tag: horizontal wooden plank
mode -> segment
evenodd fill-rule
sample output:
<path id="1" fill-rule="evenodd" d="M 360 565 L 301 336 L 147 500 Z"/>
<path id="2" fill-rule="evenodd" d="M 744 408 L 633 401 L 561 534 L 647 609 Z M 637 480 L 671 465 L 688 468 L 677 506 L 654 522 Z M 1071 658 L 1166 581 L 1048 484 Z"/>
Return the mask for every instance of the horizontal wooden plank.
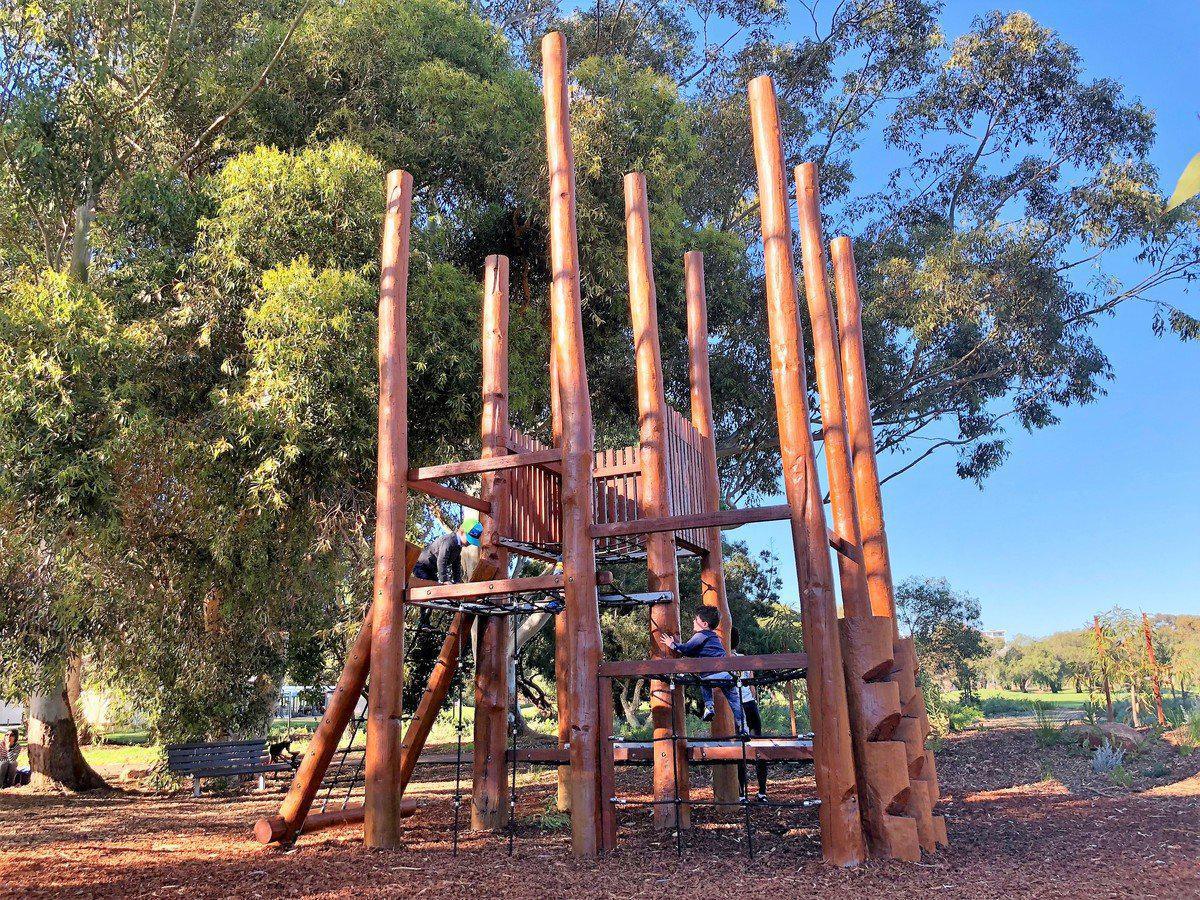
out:
<path id="1" fill-rule="evenodd" d="M 593 478 L 608 478 L 625 475 L 639 474 L 641 471 L 641 466 L 640 462 L 634 462 L 630 463 L 620 463 L 607 466 L 598 466 L 593 468 Z"/>
<path id="2" fill-rule="evenodd" d="M 715 527 L 732 527 L 757 522 L 785 520 L 791 518 L 791 509 L 787 504 L 783 505 L 671 516 L 645 518 L 626 522 L 606 523 L 592 526 L 590 533 L 593 539 L 597 539 Z"/>
<path id="3" fill-rule="evenodd" d="M 597 674 L 604 677 L 664 676 L 674 674 L 702 674 L 722 672 L 765 671 L 807 669 L 808 659 L 806 653 L 783 653 L 713 658 L 675 658 L 648 660 L 618 660 L 601 663 Z"/>
<path id="4" fill-rule="evenodd" d="M 477 459 L 412 469 L 408 469 L 407 476 L 409 480 L 429 480 L 447 477 L 475 474 L 561 461 L 561 450 L 553 448 L 481 459 Z"/>
<path id="5" fill-rule="evenodd" d="M 487 514 L 491 513 L 491 503 L 466 493 L 430 480 L 409 479 L 407 483 L 409 488 L 448 502 L 457 503 L 465 507 Z"/>
<path id="6" fill-rule="evenodd" d="M 408 591 L 408 601 L 412 603 L 443 599 L 464 599 L 522 592 L 547 591 L 561 589 L 565 583 L 565 576 L 560 573 L 540 576 L 504 579 L 456 584 L 441 584 L 411 587 Z M 596 577 L 596 585 L 607 585 L 613 582 L 612 572 L 597 572 Z M 420 579 L 413 579 L 414 583 L 424 581 Z"/>
<path id="7" fill-rule="evenodd" d="M 743 756 L 742 743 L 738 741 L 687 743 L 689 761 L 697 763 L 727 763 L 767 761 L 798 761 L 812 759 L 812 741 L 798 738 L 762 738 L 748 741 Z M 538 765 L 566 765 L 570 763 L 570 747 L 517 748 L 516 756 L 517 762 Z M 637 764 L 650 763 L 653 758 L 652 742 L 636 742 L 618 741 L 613 744 L 614 762 L 618 764 Z M 437 754 L 422 757 L 419 762 L 428 765 L 455 765 L 457 758 L 454 754 Z M 473 753 L 465 752 L 462 761 L 464 766 L 473 765 Z M 513 754 L 511 750 L 506 752 L 506 762 L 513 762 Z"/>
<path id="8" fill-rule="evenodd" d="M 744 752 L 740 741 L 687 743 L 688 760 L 695 763 L 730 763 L 768 761 L 799 761 L 813 758 L 812 741 L 797 739 L 757 739 L 747 742 Z M 618 764 L 650 763 L 653 758 L 652 742 L 617 742 L 614 746 L 614 761 Z"/>

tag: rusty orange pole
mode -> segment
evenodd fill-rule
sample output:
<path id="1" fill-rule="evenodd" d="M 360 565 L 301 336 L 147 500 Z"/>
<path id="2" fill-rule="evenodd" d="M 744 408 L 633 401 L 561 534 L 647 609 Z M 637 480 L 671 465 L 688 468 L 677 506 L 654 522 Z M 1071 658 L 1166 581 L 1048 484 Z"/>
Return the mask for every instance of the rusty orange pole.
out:
<path id="1" fill-rule="evenodd" d="M 645 517 L 670 516 L 666 451 L 666 409 L 651 248 L 649 216 L 645 176 L 637 172 L 624 175 L 624 185 L 630 313 L 634 344 L 639 421 L 640 509 Z M 672 802 L 678 789 L 682 798 L 687 799 L 687 744 L 671 740 L 671 735 L 684 733 L 682 688 L 673 691 L 666 681 L 651 681 L 650 707 L 653 732 L 653 819 L 656 828 L 673 828 L 676 824 L 676 805 Z M 671 658 L 670 641 L 680 637 L 679 589 L 675 539 L 673 531 L 646 535 L 648 590 L 672 592 L 672 602 L 650 606 L 650 658 Z M 680 827 L 688 827 L 689 810 L 680 806 Z"/>
<path id="2" fill-rule="evenodd" d="M 1163 707 L 1160 677 L 1152 640 L 1151 630 L 1147 615 L 1143 611 L 1143 629 L 1150 672 L 1156 708 L 1157 721 L 1161 728 L 1167 724 Z"/>
<path id="3" fill-rule="evenodd" d="M 278 814 L 258 820 L 254 829 L 255 838 L 262 843 L 280 842 L 286 844 L 292 842 L 304 824 L 328 766 L 354 713 L 368 674 L 372 631 L 372 615 L 369 607 L 355 641 L 348 654 L 337 684 L 323 717 L 314 733 Z"/>
<path id="4" fill-rule="evenodd" d="M 472 829 L 501 829 L 508 821 L 509 793 L 505 785 L 506 755 L 508 731 L 509 677 L 508 658 L 512 635 L 504 616 L 480 616 L 476 656 L 473 782 L 471 815 Z M 501 255 L 488 256 L 485 266 L 481 345 L 483 405 L 482 420 L 482 458 L 506 456 L 509 419 L 508 334 L 509 322 L 509 259 Z M 482 475 L 481 497 L 491 502 L 491 515 L 480 516 L 483 527 L 480 562 L 488 565 L 503 577 L 508 573 L 508 554 L 498 543 L 509 527 L 509 478 L 506 471 L 500 470 Z"/>
<path id="5" fill-rule="evenodd" d="M 454 615 L 426 687 L 404 735 L 400 779 L 402 792 L 407 788 L 417 761 L 452 685 L 459 663 L 463 644 L 474 620 L 474 615 L 460 612 Z M 486 568 L 486 564 L 481 560 L 471 579 L 475 581 L 487 580 L 495 574 L 494 570 L 489 570 L 486 575 L 480 570 Z"/>
<path id="6" fill-rule="evenodd" d="M 801 589 L 802 622 L 809 661 L 808 689 L 814 732 L 814 763 L 820 806 L 821 840 L 824 860 L 837 865 L 856 865 L 866 857 L 860 820 L 844 679 L 821 493 L 817 480 L 808 413 L 807 390 L 799 321 L 781 135 L 773 83 L 767 75 L 752 80 L 749 91 L 754 151 L 758 177 L 772 371 L 775 392 L 785 490 L 791 510 L 792 535 Z"/>
<path id="7" fill-rule="evenodd" d="M 845 618 L 839 624 L 861 811 L 868 846 L 873 856 L 919 861 L 921 853 L 916 819 L 895 813 L 906 806 L 910 793 L 905 744 L 889 739 L 901 718 L 899 686 L 888 679 L 894 664 L 893 621 L 872 615 L 861 557 L 861 546 L 838 343 L 828 285 L 817 167 L 810 162 L 796 167 L 797 205 L 803 264 L 803 282 L 812 325 L 815 366 L 819 392 L 823 438 L 835 530 L 857 555 L 837 554 Z"/>
<path id="8" fill-rule="evenodd" d="M 910 788 L 907 812 L 915 820 L 921 847 L 931 852 L 947 841 L 944 816 L 933 816 L 932 809 L 940 796 L 933 753 L 925 747 L 930 728 L 922 694 L 916 683 L 917 658 L 911 638 L 900 639 L 895 613 L 894 590 L 884 522 L 874 442 L 863 339 L 861 304 L 851 242 L 845 236 L 834 239 L 830 249 L 835 273 L 842 375 L 849 428 L 854 481 L 863 552 L 863 561 L 872 614 L 891 619 L 894 664 L 890 679 L 898 688 L 901 718 L 895 727 L 895 738 L 905 744 Z"/>
<path id="9" fill-rule="evenodd" d="M 290 844 L 308 820 L 309 809 L 319 790 L 328 766 L 353 716 L 369 673 L 372 632 L 372 612 L 368 608 L 355 640 L 351 647 L 326 710 L 311 738 L 307 749 L 277 815 L 260 819 L 253 830 L 257 840 L 263 843 L 279 842 Z M 410 574 L 419 556 L 421 548 L 406 542 L 405 574 Z"/>
<path id="10" fill-rule="evenodd" d="M 575 205 L 574 162 L 570 126 L 564 38 L 554 31 L 542 39 L 544 105 L 550 190 L 549 221 L 551 252 L 551 313 L 562 428 L 562 550 L 571 657 L 567 688 L 570 699 L 570 783 L 573 853 L 587 859 L 596 856 L 599 844 L 598 743 L 603 737 L 599 721 L 596 682 L 602 649 L 596 590 L 594 544 L 591 537 L 592 499 L 593 426 L 584 356 Z"/>
<path id="11" fill-rule="evenodd" d="M 568 747 L 570 736 L 570 697 L 567 687 L 570 681 L 569 673 L 572 655 L 570 649 L 571 631 L 566 610 L 555 616 L 555 677 L 557 712 L 557 737 L 560 750 Z M 552 446 L 562 449 L 562 413 L 560 399 L 560 388 L 557 370 L 557 355 L 553 349 L 558 341 L 557 322 L 552 318 L 550 325 L 550 351 L 549 370 Z M 570 811 L 569 766 L 558 766 L 557 771 L 557 807 L 560 812 Z"/>
<path id="12" fill-rule="evenodd" d="M 412 176 L 397 169 L 389 173 L 381 257 L 378 353 L 380 389 L 379 404 L 374 590 L 365 771 L 365 809 L 364 840 L 367 847 L 392 848 L 399 846 L 401 818 L 400 761 L 402 684 L 404 657 L 404 598 L 406 571 L 394 561 L 397 552 L 403 553 L 407 506 L 407 433 L 406 306 L 412 190 Z"/>
<path id="13" fill-rule="evenodd" d="M 704 455 L 704 482 L 701 487 L 704 503 L 703 511 L 716 512 L 720 506 L 720 487 L 717 466 L 708 341 L 708 325 L 703 253 L 690 251 L 684 257 L 688 344 L 691 422 L 702 442 Z M 707 529 L 705 541 L 708 551 L 700 561 L 701 595 L 702 604 L 717 608 L 720 618 L 718 631 L 727 650 L 732 650 L 732 622 L 725 585 L 721 533 L 719 528 Z M 712 768 L 714 799 L 720 802 L 735 802 L 740 794 L 736 770 L 731 766 L 717 766 Z M 735 723 L 729 706 L 719 692 L 710 735 L 733 735 Z"/>
<path id="14" fill-rule="evenodd" d="M 812 329 L 815 368 L 820 401 L 822 432 L 834 529 L 840 537 L 856 549 L 862 545 L 855 497 L 847 420 L 834 316 L 827 279 L 827 267 L 820 213 L 820 201 L 817 166 L 812 163 L 803 163 L 795 169 L 803 280 Z M 861 618 L 871 614 L 865 575 L 860 561 L 838 554 L 843 609 L 847 617 Z"/>
<path id="15" fill-rule="evenodd" d="M 842 377 L 850 441 L 850 447 L 861 542 L 863 549 L 863 567 L 872 615 L 889 617 L 893 623 L 895 639 L 899 639 L 892 574 L 882 508 L 882 503 L 873 432 L 861 319 L 861 304 L 850 238 L 838 237 L 831 244 L 830 250 L 835 271 Z"/>
<path id="16" fill-rule="evenodd" d="M 1108 670 L 1108 664 L 1105 653 L 1099 617 L 1097 614 L 1094 618 L 1094 631 L 1097 655 L 1101 665 L 1102 680 L 1106 703 L 1108 720 L 1111 722 L 1115 720 Z"/>

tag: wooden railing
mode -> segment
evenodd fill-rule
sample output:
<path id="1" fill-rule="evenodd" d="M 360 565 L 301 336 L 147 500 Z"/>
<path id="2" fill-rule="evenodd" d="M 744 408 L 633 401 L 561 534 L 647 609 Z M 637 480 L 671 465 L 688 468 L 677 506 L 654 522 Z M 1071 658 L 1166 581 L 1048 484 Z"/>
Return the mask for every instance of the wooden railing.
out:
<path id="1" fill-rule="evenodd" d="M 666 419 L 666 453 L 668 492 L 671 515 L 687 515 L 708 512 L 704 502 L 703 490 L 706 464 L 701 437 L 688 419 L 668 405 Z M 677 532 L 676 539 L 682 546 L 707 551 L 707 532 L 703 529 L 696 528 Z"/>
<path id="2" fill-rule="evenodd" d="M 509 475 L 511 508 L 510 515 L 510 537 L 515 541 L 535 545 L 558 544 L 561 538 L 560 478 L 554 465 L 530 466 L 512 469 Z M 508 445 L 514 452 L 527 453 L 548 450 L 546 446 L 534 438 L 514 428 L 509 428 Z"/>

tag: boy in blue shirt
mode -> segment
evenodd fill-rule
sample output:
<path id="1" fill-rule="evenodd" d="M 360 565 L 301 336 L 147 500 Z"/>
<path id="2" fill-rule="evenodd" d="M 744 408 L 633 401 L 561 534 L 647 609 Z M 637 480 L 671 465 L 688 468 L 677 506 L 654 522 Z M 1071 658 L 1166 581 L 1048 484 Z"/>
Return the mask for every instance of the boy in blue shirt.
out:
<path id="1" fill-rule="evenodd" d="M 719 622 L 719 613 L 715 607 L 701 606 L 697 612 L 693 624 L 694 634 L 687 642 L 681 643 L 672 637 L 668 640 L 670 648 L 682 656 L 696 658 L 722 658 L 728 656 L 716 628 Z M 711 721 L 714 715 L 714 705 L 713 686 L 719 687 L 732 710 L 738 734 L 744 732 L 744 717 L 739 695 L 734 686 L 734 680 L 731 672 L 717 672 L 703 675 L 700 688 L 704 706 L 703 721 Z"/>

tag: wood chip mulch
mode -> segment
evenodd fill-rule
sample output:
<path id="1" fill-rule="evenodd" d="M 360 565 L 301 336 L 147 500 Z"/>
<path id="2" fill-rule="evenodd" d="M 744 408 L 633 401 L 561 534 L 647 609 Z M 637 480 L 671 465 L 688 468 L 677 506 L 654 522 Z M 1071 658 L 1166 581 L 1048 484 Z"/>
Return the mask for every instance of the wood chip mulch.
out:
<path id="1" fill-rule="evenodd" d="M 304 836 L 293 850 L 266 849 L 249 839 L 253 820 L 276 810 L 282 789 L 264 794 L 192 797 L 123 793 L 65 798 L 11 790 L 0 793 L 0 897 L 272 897 L 603 898 L 659 896 L 721 900 L 797 897 L 996 898 L 1200 898 L 1200 754 L 1184 757 L 1170 748 L 1153 750 L 1151 763 L 1169 760 L 1171 771 L 1124 788 L 1090 772 L 1086 757 L 1068 746 L 1040 747 L 1030 730 L 991 730 L 952 737 L 938 751 L 938 762 L 952 847 L 915 864 L 871 862 L 849 871 L 823 865 L 811 814 L 795 810 L 758 811 L 754 828 L 755 860 L 748 861 L 742 820 L 697 807 L 695 828 L 678 857 L 673 834 L 654 835 L 645 810 L 622 811 L 620 849 L 594 866 L 577 863 L 568 855 L 568 833 L 554 815 L 545 815 L 554 793 L 551 771 L 520 774 L 519 828 L 511 858 L 505 838 L 464 832 L 457 858 L 450 854 L 452 772 L 414 787 L 422 809 L 409 821 L 406 849 L 390 853 L 363 849 L 359 830 L 351 826 Z M 811 778 L 783 771 L 772 783 L 773 796 L 791 799 L 812 795 Z M 620 773 L 622 795 L 644 796 L 647 775 L 642 770 Z M 698 797 L 708 790 L 701 775 L 695 785 Z"/>

